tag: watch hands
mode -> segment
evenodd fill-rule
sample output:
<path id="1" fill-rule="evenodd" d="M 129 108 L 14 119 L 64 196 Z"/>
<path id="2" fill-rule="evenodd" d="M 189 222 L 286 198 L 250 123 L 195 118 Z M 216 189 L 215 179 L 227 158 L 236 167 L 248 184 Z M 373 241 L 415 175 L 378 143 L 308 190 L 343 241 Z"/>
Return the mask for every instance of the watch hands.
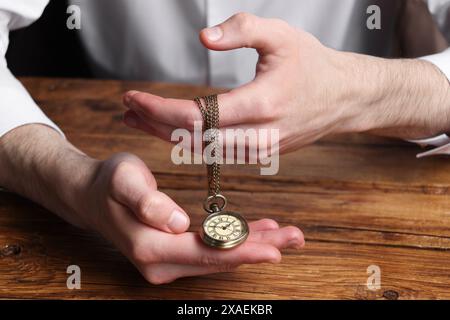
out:
<path id="1" fill-rule="evenodd" d="M 234 221 L 233 221 L 229 223 L 226 228 L 227 229 L 232 225 Z M 231 230 L 233 230 L 232 228 Z"/>
<path id="2" fill-rule="evenodd" d="M 223 230 L 228 230 L 233 231 L 232 227 L 230 230 L 229 228 L 233 223 L 234 221 L 230 223 L 226 226 L 221 226 L 217 225 L 216 224 L 215 229 L 218 228 L 222 229 Z"/>

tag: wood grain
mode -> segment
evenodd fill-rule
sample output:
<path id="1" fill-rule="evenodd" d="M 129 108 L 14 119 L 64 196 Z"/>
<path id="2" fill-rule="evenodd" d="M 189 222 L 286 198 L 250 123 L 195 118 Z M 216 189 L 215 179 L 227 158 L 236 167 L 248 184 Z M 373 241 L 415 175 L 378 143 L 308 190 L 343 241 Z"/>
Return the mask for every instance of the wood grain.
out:
<path id="1" fill-rule="evenodd" d="M 9 193 L 0 192 L 0 298 L 129 299 L 201 299 L 205 298 L 248 299 L 427 299 L 450 298 L 450 161 L 446 156 L 416 160 L 420 148 L 403 142 L 362 135 L 344 135 L 332 137 L 281 158 L 279 175 L 273 176 L 260 176 L 258 166 L 226 166 L 223 171 L 223 188 L 231 200 L 230 207 L 237 207 L 251 219 L 272 217 L 283 225 L 295 224 L 304 230 L 307 242 L 302 252 L 287 250 L 280 265 L 244 266 L 236 272 L 180 280 L 168 285 L 150 286 L 123 256 L 97 235 L 76 229 L 29 201 Z M 90 155 L 103 159 L 116 152 L 128 151 L 137 154 L 146 162 L 156 176 L 159 186 L 191 214 L 194 228 L 198 227 L 202 216 L 200 204 L 205 194 L 204 167 L 192 165 L 175 166 L 170 160 L 171 145 L 128 128 L 121 123 L 122 112 L 121 95 L 129 89 L 143 90 L 164 96 L 187 98 L 219 91 L 210 88 L 156 83 L 70 79 L 26 78 L 22 81 L 44 110 L 63 130 L 70 141 Z M 66 267 L 75 263 L 82 268 L 82 290 L 66 289 Z M 381 290 L 369 291 L 366 286 L 368 266 L 374 264 L 381 268 Z"/>

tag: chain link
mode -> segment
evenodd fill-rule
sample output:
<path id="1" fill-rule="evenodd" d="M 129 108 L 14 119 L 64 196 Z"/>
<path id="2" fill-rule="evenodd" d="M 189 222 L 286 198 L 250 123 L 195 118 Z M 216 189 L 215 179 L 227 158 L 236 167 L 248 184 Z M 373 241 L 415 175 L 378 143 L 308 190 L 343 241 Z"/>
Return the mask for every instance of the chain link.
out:
<path id="1" fill-rule="evenodd" d="M 206 133 L 205 138 L 205 148 L 211 144 L 212 144 L 211 157 L 216 159 L 221 159 L 222 154 L 222 150 L 220 150 L 218 141 L 219 137 L 219 108 L 217 95 L 210 95 L 199 98 L 198 97 L 194 99 L 198 106 L 202 115 L 204 124 L 203 125 L 203 129 Z M 207 164 L 208 186 L 208 192 L 209 196 L 216 196 L 220 194 L 220 164 L 215 161 L 213 163 Z M 203 99 L 204 105 L 202 102 Z M 209 158 L 209 162 L 211 162 Z"/>

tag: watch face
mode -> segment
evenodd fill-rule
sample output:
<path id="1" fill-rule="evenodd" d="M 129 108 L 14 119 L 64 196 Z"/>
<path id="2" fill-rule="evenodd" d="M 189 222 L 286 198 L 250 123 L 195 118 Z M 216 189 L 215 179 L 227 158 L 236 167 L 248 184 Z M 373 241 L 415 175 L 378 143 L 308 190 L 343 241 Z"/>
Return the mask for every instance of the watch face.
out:
<path id="1" fill-rule="evenodd" d="M 204 221 L 202 226 L 201 235 L 204 242 L 210 246 L 225 249 L 234 247 L 244 242 L 248 235 L 248 226 L 244 218 L 238 214 L 233 212 L 220 212 L 209 215 Z"/>

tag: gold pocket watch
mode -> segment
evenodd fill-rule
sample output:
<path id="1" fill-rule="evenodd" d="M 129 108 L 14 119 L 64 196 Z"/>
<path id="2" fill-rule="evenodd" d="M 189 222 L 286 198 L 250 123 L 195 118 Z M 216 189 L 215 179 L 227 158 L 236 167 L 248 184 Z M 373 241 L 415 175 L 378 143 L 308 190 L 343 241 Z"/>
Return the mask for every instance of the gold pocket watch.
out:
<path id="1" fill-rule="evenodd" d="M 200 236 L 204 243 L 211 247 L 221 249 L 231 249 L 245 242 L 249 234 L 249 230 L 248 225 L 244 217 L 237 213 L 229 211 L 224 211 L 227 204 L 227 198 L 220 193 L 220 163 L 214 162 L 207 167 L 209 195 L 202 206 L 208 215 L 204 220 L 200 229 Z M 219 108 L 217 99 L 217 95 L 213 95 L 200 98 L 196 98 L 195 100 L 202 114 L 204 125 L 204 130 L 210 133 L 205 145 L 213 144 L 211 155 L 213 157 L 221 151 L 218 147 Z M 203 105 L 201 98 L 205 101 L 206 106 Z"/>
<path id="2" fill-rule="evenodd" d="M 222 249 L 227 249 L 235 247 L 242 243 L 247 239 L 249 232 L 248 225 L 246 221 L 240 214 L 229 211 L 223 211 L 226 205 L 226 198 L 219 194 L 208 197 L 204 204 L 211 202 L 211 200 L 222 199 L 224 205 L 220 209 L 215 202 L 208 209 L 204 209 L 210 214 L 204 219 L 200 231 L 200 235 L 203 241 L 209 246 Z M 213 212 L 215 207 L 217 211 Z"/>

